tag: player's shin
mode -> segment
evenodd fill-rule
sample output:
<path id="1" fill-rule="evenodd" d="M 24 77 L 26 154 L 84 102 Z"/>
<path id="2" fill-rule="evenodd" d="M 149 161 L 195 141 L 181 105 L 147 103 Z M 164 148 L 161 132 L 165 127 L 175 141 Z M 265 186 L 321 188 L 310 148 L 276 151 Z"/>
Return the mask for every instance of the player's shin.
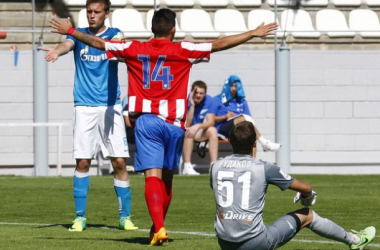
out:
<path id="1" fill-rule="evenodd" d="M 89 172 L 81 172 L 75 171 L 74 174 L 73 182 L 74 188 L 74 198 L 76 214 L 77 217 L 85 217 L 85 213 L 87 200 L 87 196 L 89 187 Z"/>
<path id="2" fill-rule="evenodd" d="M 162 185 L 162 181 L 160 178 L 156 177 L 147 177 L 146 180 L 145 193 L 145 197 L 148 209 L 154 225 L 155 231 L 156 233 L 160 228 L 164 227 L 164 219 L 163 202 Z"/>
<path id="3" fill-rule="evenodd" d="M 115 192 L 117 196 L 119 205 L 119 215 L 120 219 L 131 215 L 131 202 L 132 192 L 130 188 L 130 182 L 128 181 L 123 181 L 115 179 L 114 180 L 114 186 Z"/>
<path id="4" fill-rule="evenodd" d="M 352 244 L 353 240 L 353 234 L 349 232 L 346 232 L 343 228 L 336 224 L 332 221 L 328 219 L 320 217 L 318 214 L 313 211 L 313 219 L 312 223 L 308 226 L 312 231 L 321 236 L 330 239 L 338 241 L 344 243 L 348 245 Z"/>

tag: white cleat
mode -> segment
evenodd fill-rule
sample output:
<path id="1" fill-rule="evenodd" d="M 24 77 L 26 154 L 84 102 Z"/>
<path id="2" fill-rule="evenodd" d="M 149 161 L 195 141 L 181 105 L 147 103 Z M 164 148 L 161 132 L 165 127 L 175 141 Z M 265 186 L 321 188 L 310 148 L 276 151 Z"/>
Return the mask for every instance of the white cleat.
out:
<path id="1" fill-rule="evenodd" d="M 184 175 L 200 175 L 200 173 L 198 173 L 198 172 L 194 170 L 194 165 L 190 166 L 184 166 L 182 173 Z"/>
<path id="2" fill-rule="evenodd" d="M 272 142 L 269 140 L 265 141 L 267 142 L 261 144 L 264 152 L 269 151 L 278 151 L 280 149 L 281 145 L 282 144 Z"/>

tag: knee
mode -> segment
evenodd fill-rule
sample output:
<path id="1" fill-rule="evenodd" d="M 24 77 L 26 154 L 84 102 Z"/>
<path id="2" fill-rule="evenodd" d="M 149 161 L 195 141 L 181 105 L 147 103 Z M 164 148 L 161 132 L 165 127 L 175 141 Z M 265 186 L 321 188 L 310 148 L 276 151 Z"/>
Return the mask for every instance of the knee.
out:
<path id="1" fill-rule="evenodd" d="M 125 161 L 124 158 L 112 158 L 111 161 L 113 167 L 115 171 L 119 172 L 121 171 L 125 171 L 126 169 Z"/>
<path id="2" fill-rule="evenodd" d="M 218 138 L 218 132 L 216 128 L 212 126 L 213 127 L 209 127 L 207 130 L 207 133 L 209 140 L 217 140 Z"/>
<path id="3" fill-rule="evenodd" d="M 81 160 L 77 160 L 77 164 L 76 169 L 78 172 L 88 172 L 90 167 L 90 160 L 84 159 L 79 159 Z"/>

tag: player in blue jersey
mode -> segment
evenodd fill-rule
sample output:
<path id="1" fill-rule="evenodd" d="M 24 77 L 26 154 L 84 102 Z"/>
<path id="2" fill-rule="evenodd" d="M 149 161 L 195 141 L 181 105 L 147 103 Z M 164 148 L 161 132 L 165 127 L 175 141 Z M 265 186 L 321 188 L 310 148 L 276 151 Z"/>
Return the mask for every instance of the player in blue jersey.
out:
<path id="1" fill-rule="evenodd" d="M 233 154 L 215 162 L 211 169 L 211 184 L 216 204 L 215 228 L 221 250 L 271 250 L 279 248 L 288 242 L 303 228 L 308 228 L 315 233 L 323 237 L 344 243 L 352 250 L 361 250 L 374 240 L 376 233 L 375 227 L 371 226 L 359 232 L 348 232 L 329 219 L 321 217 L 313 210 L 307 207 L 315 205 L 317 194 L 313 190 L 310 184 L 296 179 L 285 173 L 277 166 L 253 157 L 252 153 L 256 143 L 256 133 L 252 123 L 243 121 L 232 128 L 229 139 L 233 149 Z M 263 223 L 263 216 L 266 194 L 269 185 L 274 185 L 283 190 L 289 189 L 298 192 L 293 200 L 294 204 L 300 201 L 304 207 L 281 217 L 268 226 Z"/>
<path id="2" fill-rule="evenodd" d="M 216 122 L 216 126 L 218 130 L 218 133 L 228 139 L 230 132 L 234 125 L 243 121 L 249 121 L 254 123 L 246 100 L 245 99 L 245 94 L 242 83 L 239 77 L 235 75 L 230 75 L 225 81 L 221 94 L 218 95 L 219 101 L 222 106 L 218 111 L 215 118 Z M 271 142 L 271 141 L 264 138 L 260 133 L 256 125 L 255 127 L 258 141 L 261 145 L 264 151 L 277 151 L 281 146 L 281 144 Z M 254 147 L 253 155 L 256 156 L 256 147 Z"/>
<path id="3" fill-rule="evenodd" d="M 182 174 L 187 175 L 199 175 L 199 173 L 195 171 L 191 162 L 191 157 L 194 141 L 198 142 L 207 141 L 209 142 L 209 151 L 211 164 L 216 161 L 218 153 L 218 135 L 217 130 L 214 126 L 215 122 L 215 115 L 219 108 L 219 104 L 218 100 L 206 94 L 207 92 L 207 85 L 202 81 L 195 81 L 192 85 L 191 90 L 191 94 L 189 97 L 189 104 L 186 123 L 187 125 L 183 148 L 183 155 L 184 165 Z"/>
<path id="4" fill-rule="evenodd" d="M 55 62 L 61 56 L 73 49 L 76 70 L 74 84 L 74 112 L 73 116 L 74 134 L 74 157 L 76 161 L 76 169 L 74 173 L 74 196 L 76 217 L 69 231 L 83 231 L 86 227 L 87 221 L 85 215 L 89 185 L 89 170 L 91 161 L 101 149 L 103 156 L 110 159 L 114 170 L 114 187 L 119 204 L 119 227 L 126 230 L 137 230 L 130 218 L 131 214 L 131 194 L 129 177 L 124 160 L 129 154 L 124 123 L 120 101 L 120 91 L 118 79 L 118 63 L 108 60 L 105 52 L 89 46 L 68 35 L 65 41 L 60 44 L 54 49 L 45 49 L 47 54 L 45 59 L 49 62 Z M 89 27 L 77 29 L 81 32 L 94 35 L 103 39 L 112 40 L 119 40 L 124 36 L 119 29 L 104 26 L 105 19 L 110 16 L 110 0 L 87 0 L 86 4 Z"/>

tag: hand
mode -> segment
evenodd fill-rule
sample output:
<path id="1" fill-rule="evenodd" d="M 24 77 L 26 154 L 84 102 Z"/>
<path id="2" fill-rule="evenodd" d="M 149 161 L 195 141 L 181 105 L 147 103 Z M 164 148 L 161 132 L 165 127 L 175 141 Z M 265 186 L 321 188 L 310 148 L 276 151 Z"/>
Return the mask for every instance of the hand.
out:
<path id="1" fill-rule="evenodd" d="M 226 115 L 227 118 L 225 119 L 228 119 L 236 115 L 235 114 L 235 113 L 231 111 L 228 111 Z"/>
<path id="2" fill-rule="evenodd" d="M 299 191 L 294 198 L 293 202 L 296 203 L 300 200 L 302 205 L 307 207 L 309 206 L 313 206 L 316 202 L 317 194 L 316 192 L 312 190 L 310 194 L 306 197 L 304 197 Z"/>
<path id="3" fill-rule="evenodd" d="M 61 23 L 61 22 L 54 18 L 50 20 L 49 25 L 50 27 L 54 29 L 52 32 L 53 33 L 58 33 L 63 35 L 67 35 L 68 30 L 73 27 L 72 26 L 69 16 L 66 21 L 66 23 Z"/>
<path id="4" fill-rule="evenodd" d="M 197 89 L 197 88 L 196 86 L 192 92 L 191 92 L 189 97 L 189 101 L 191 105 L 191 106 L 195 106 L 194 97 L 195 93 Z"/>
<path id="5" fill-rule="evenodd" d="M 48 62 L 53 62 L 53 63 L 58 59 L 59 55 L 57 51 L 53 49 L 47 48 L 42 48 L 43 51 L 47 51 L 47 53 L 45 57 L 45 60 Z"/>
<path id="6" fill-rule="evenodd" d="M 253 31 L 257 37 L 263 37 L 269 35 L 273 35 L 275 34 L 271 31 L 277 30 L 278 26 L 278 24 L 274 22 L 266 25 L 265 26 L 263 21 L 254 31 Z"/>
<path id="7" fill-rule="evenodd" d="M 194 138 L 196 133 L 197 133 L 198 129 L 199 129 L 197 125 L 194 125 L 186 129 L 185 136 L 187 138 Z"/>

